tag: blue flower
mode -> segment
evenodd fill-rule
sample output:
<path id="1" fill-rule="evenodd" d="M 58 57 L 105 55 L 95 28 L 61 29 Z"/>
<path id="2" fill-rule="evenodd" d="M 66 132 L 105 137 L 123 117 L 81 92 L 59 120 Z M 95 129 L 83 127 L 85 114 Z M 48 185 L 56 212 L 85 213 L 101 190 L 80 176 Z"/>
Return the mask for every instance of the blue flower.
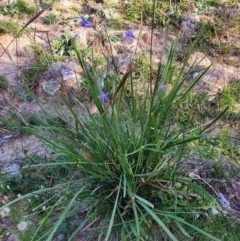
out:
<path id="1" fill-rule="evenodd" d="M 163 83 L 161 83 L 158 87 L 159 92 L 160 91 L 163 91 L 165 89 L 166 85 Z"/>
<path id="2" fill-rule="evenodd" d="M 67 69 L 63 69 L 62 72 L 63 76 L 68 76 L 72 75 L 72 72 L 71 71 Z"/>
<path id="3" fill-rule="evenodd" d="M 131 30 L 127 30 L 129 31 L 126 31 L 125 36 L 128 38 L 135 38 L 135 36 L 134 36 L 132 31 Z"/>
<path id="4" fill-rule="evenodd" d="M 108 94 L 103 92 L 103 90 L 100 95 L 97 97 L 103 102 L 110 100 L 108 98 Z"/>
<path id="5" fill-rule="evenodd" d="M 85 28 L 92 27 L 93 27 L 93 24 L 88 21 L 83 17 L 80 19 L 82 19 L 79 24 L 80 24 L 81 27 L 87 27 Z"/>
<path id="6" fill-rule="evenodd" d="M 227 205 L 228 203 L 228 201 L 227 201 L 222 193 L 219 193 L 219 197 L 220 201 L 223 205 Z"/>

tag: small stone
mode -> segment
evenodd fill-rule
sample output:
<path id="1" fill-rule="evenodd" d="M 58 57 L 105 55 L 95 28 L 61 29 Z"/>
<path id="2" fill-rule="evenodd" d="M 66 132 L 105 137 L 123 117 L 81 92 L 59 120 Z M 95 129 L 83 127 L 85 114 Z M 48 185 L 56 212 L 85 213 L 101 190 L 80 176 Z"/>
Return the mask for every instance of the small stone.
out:
<path id="1" fill-rule="evenodd" d="M 64 234 L 59 234 L 55 237 L 54 237 L 53 241 L 57 241 L 64 240 Z"/>
<path id="2" fill-rule="evenodd" d="M 136 40 L 133 38 L 126 37 L 124 36 L 121 40 L 121 44 L 123 44 L 126 49 L 126 45 L 130 45 L 134 43 L 133 42 Z"/>
<path id="3" fill-rule="evenodd" d="M 76 44 L 80 46 L 81 47 L 87 47 L 88 41 L 88 40 L 87 36 L 90 29 L 91 28 L 85 28 L 81 30 L 77 35 L 75 39 L 76 40 Z"/>
<path id="4" fill-rule="evenodd" d="M 19 241 L 19 240 L 15 235 L 11 234 L 7 239 L 7 241 Z"/>
<path id="5" fill-rule="evenodd" d="M 115 57 L 115 59 L 118 71 L 120 72 L 118 73 L 124 74 L 126 73 L 129 67 L 130 62 L 131 63 L 133 56 L 132 54 L 119 54 L 119 55 Z"/>
<path id="6" fill-rule="evenodd" d="M 43 81 L 42 86 L 43 90 L 47 93 L 51 95 L 55 95 L 58 90 L 59 90 L 61 86 L 58 81 L 56 81 L 52 79 L 48 81 Z"/>
<path id="7" fill-rule="evenodd" d="M 212 206 L 211 211 L 213 215 L 216 215 L 220 212 L 215 208 L 217 207 L 213 207 Z"/>
<path id="8" fill-rule="evenodd" d="M 153 33 L 153 37 L 151 33 L 152 32 L 146 32 L 148 33 L 144 33 L 142 37 L 142 39 L 146 45 L 150 45 L 151 43 L 151 35 L 152 37 L 152 44 L 155 45 L 157 41 L 157 39 L 155 35 Z"/>
<path id="9" fill-rule="evenodd" d="M 83 81 L 83 80 L 80 75 L 79 75 L 75 73 L 72 74 L 68 76 L 64 76 L 63 79 L 63 86 L 68 88 L 72 88 L 76 90 L 79 89 L 80 85 Z"/>
<path id="10" fill-rule="evenodd" d="M 197 13 L 193 13 L 191 14 L 187 14 L 183 16 L 181 24 L 181 28 L 182 30 L 187 36 L 192 37 L 196 36 L 198 30 L 200 25 L 200 18 Z"/>
<path id="11" fill-rule="evenodd" d="M 105 16 L 105 18 L 108 20 L 110 20 L 115 19 L 113 20 L 120 18 L 120 15 L 113 9 L 103 9 L 102 13 L 103 12 Z"/>
<path id="12" fill-rule="evenodd" d="M 201 52 L 194 52 L 190 57 L 187 64 L 188 64 L 189 67 L 193 67 L 194 72 L 195 71 L 199 71 L 203 70 L 207 68 L 211 65 L 211 61 Z"/>
<path id="13" fill-rule="evenodd" d="M 89 8 L 94 11 L 97 12 L 99 12 L 103 10 L 103 8 L 102 4 L 98 1 L 88 1 L 88 8 Z"/>
<path id="14" fill-rule="evenodd" d="M 19 174 L 20 165 L 19 165 L 15 163 L 13 163 L 13 164 L 5 168 L 3 168 L 2 172 L 8 174 L 7 177 L 11 177 L 18 176 Z"/>
<path id="15" fill-rule="evenodd" d="M 219 93 L 223 91 L 224 87 L 228 85 L 231 80 L 240 80 L 239 73 L 239 69 L 222 64 L 214 64 L 209 70 L 202 78 L 198 84 L 195 88 L 196 92 L 203 93 L 207 92 L 209 97 L 208 101 L 213 101 Z M 201 72 L 198 72 L 193 74 L 193 79 L 197 77 Z"/>
<path id="16" fill-rule="evenodd" d="M 230 19 L 230 20 L 240 15 L 240 3 L 235 3 L 235 4 L 228 6 L 226 6 L 226 10 L 228 19 Z"/>
<path id="17" fill-rule="evenodd" d="M 66 70 L 67 69 L 73 73 L 76 73 L 80 75 L 83 75 L 84 73 L 82 69 L 82 68 L 79 63 L 71 62 L 67 63 L 62 63 L 61 66 L 62 71 L 64 69 Z"/>
<path id="18" fill-rule="evenodd" d="M 68 8 L 72 6 L 74 4 L 70 1 L 66 0 L 61 0 L 60 2 L 62 6 L 65 6 L 63 7 Z"/>

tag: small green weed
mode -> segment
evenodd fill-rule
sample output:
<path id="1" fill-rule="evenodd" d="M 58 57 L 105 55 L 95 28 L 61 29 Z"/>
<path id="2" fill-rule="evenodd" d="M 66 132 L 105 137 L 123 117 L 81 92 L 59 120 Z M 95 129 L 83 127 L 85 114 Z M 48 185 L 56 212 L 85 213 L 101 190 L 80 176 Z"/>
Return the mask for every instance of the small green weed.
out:
<path id="1" fill-rule="evenodd" d="M 199 216 L 198 220 L 193 221 L 193 224 L 197 226 L 200 229 L 204 231 L 215 235 L 219 240 L 224 241 L 236 241 L 240 240 L 240 234 L 239 229 L 236 225 L 236 220 L 232 218 L 230 218 L 222 214 L 219 214 L 214 216 L 211 211 L 206 213 L 205 217 L 203 216 Z M 199 233 L 194 239 L 194 241 L 212 241 L 212 239 L 210 238 L 205 237 L 204 235 Z M 220 229 L 221 226 L 221 231 Z"/>
<path id="2" fill-rule="evenodd" d="M 54 49 L 54 53 L 57 55 L 62 56 L 69 56 L 73 58 L 76 58 L 76 55 L 74 51 L 73 44 L 75 40 L 76 36 L 70 36 L 70 33 L 67 31 L 65 31 L 65 34 L 61 36 L 58 40 L 55 40 L 51 41 L 51 45 Z"/>
<path id="3" fill-rule="evenodd" d="M 28 102 L 32 100 L 32 96 L 31 95 L 28 91 L 24 89 L 20 89 L 16 87 L 12 87 L 14 88 L 11 88 L 9 93 L 10 93 L 11 98 L 17 98 L 19 101 L 27 103 Z"/>
<path id="4" fill-rule="evenodd" d="M 50 14 L 43 18 L 43 23 L 46 24 L 54 24 L 58 22 L 60 18 L 60 17 L 52 13 L 50 13 Z"/>
<path id="5" fill-rule="evenodd" d="M 10 4 L 5 6 L 3 4 L 1 8 L 0 7 L 0 12 L 4 14 L 14 14 L 22 16 L 20 15 L 26 14 L 32 16 L 36 11 L 36 10 L 34 6 L 30 6 L 26 1 L 20 0 L 16 0 L 18 1 L 11 1 L 11 3 Z"/>
<path id="6" fill-rule="evenodd" d="M 44 54 L 44 49 L 42 45 L 38 43 L 34 43 L 36 44 L 32 44 L 28 46 L 28 50 L 29 48 L 31 52 L 32 51 L 36 57 L 43 56 Z"/>
<path id="7" fill-rule="evenodd" d="M 112 29 L 117 30 L 121 30 L 122 28 L 122 21 L 119 17 L 118 19 L 112 19 L 107 22 L 107 26 L 111 28 Z"/>
<path id="8" fill-rule="evenodd" d="M 202 38 L 199 42 L 199 46 L 206 46 L 206 47 L 210 45 L 216 45 L 215 48 L 219 47 L 218 46 L 214 41 L 214 37 L 215 37 L 222 33 L 223 24 L 224 23 L 220 21 L 215 24 L 212 23 L 207 21 L 201 21 L 200 24 L 200 28 L 203 29 L 204 29 L 204 36 L 202 36 Z"/>
<path id="9" fill-rule="evenodd" d="M 240 148 L 240 146 L 234 144 L 234 139 L 232 139 L 232 133 L 226 127 L 221 130 L 221 131 L 216 137 L 216 144 L 220 149 L 223 154 L 228 157 L 231 161 L 236 162 L 239 164 Z"/>
<path id="10" fill-rule="evenodd" d="M 8 22 L 0 20 L 0 35 L 3 34 L 10 34 L 16 36 L 21 29 L 23 27 L 17 23 L 15 23 L 11 21 L 6 21 Z M 28 32 L 28 30 L 26 29 L 19 35 L 17 36 L 20 37 L 23 35 L 23 34 Z"/>
<path id="11" fill-rule="evenodd" d="M 228 112 L 229 115 L 232 112 L 237 111 L 237 104 L 240 104 L 239 97 L 240 99 L 240 83 L 237 81 L 232 81 L 223 91 L 219 96 L 217 101 L 220 107 L 220 108 L 224 108 L 227 106 L 229 107 Z"/>
<path id="12" fill-rule="evenodd" d="M 217 8 L 219 4 L 217 1 L 213 0 L 196 0 L 194 1 L 195 5 L 195 12 L 205 13 L 215 11 Z"/>
<path id="13" fill-rule="evenodd" d="M 183 99 L 181 103 L 175 103 L 175 104 L 172 109 L 173 112 L 177 112 L 178 113 L 178 117 L 177 119 L 178 123 L 185 126 L 189 126 L 200 125 L 204 123 L 205 123 L 207 116 L 208 118 L 207 112 L 206 114 L 208 108 L 204 102 L 206 98 L 206 94 L 202 94 L 190 93 L 189 95 L 184 98 Z"/>
<path id="14" fill-rule="evenodd" d="M 118 8 L 119 6 L 119 5 L 118 1 L 112 0 L 107 0 L 104 2 L 104 6 L 107 8 Z"/>
<path id="15" fill-rule="evenodd" d="M 72 13 L 79 13 L 80 9 L 78 7 L 72 6 L 71 5 L 70 10 Z"/>
<path id="16" fill-rule="evenodd" d="M 146 0 L 141 1 L 135 0 L 133 2 L 129 3 L 124 3 L 123 10 L 123 16 L 124 18 L 133 22 L 139 23 L 141 19 L 141 12 L 142 10 L 143 18 L 143 23 L 150 26 L 152 23 L 153 5 L 154 7 L 153 2 Z M 155 18 L 155 23 L 154 27 L 161 25 L 165 22 L 167 21 L 167 16 L 163 13 L 169 11 L 169 1 L 160 1 L 156 3 Z"/>
<path id="17" fill-rule="evenodd" d="M 223 93 L 220 94 L 219 104 L 221 107 L 225 107 L 227 106 L 229 107 L 228 112 L 229 113 L 233 111 L 234 111 L 235 107 L 236 100 L 235 99 L 231 92 L 230 88 L 225 88 L 223 92 Z"/>
<path id="18" fill-rule="evenodd" d="M 25 1 L 21 0 L 17 0 L 15 7 L 19 9 L 20 13 L 20 14 L 24 14 L 33 15 L 35 12 L 36 14 L 36 10 L 34 6 L 29 6 L 29 4 Z"/>
<path id="19" fill-rule="evenodd" d="M 27 88 L 31 90 L 35 88 L 38 84 L 38 82 L 43 74 L 45 73 L 48 68 L 49 65 L 54 61 L 64 61 L 66 57 L 54 54 L 46 53 L 41 44 L 34 44 L 33 45 L 29 45 L 28 48 L 29 49 L 35 54 L 35 61 L 34 61 L 26 68 L 21 71 L 23 77 L 23 81 Z"/>
<path id="20" fill-rule="evenodd" d="M 8 82 L 6 76 L 2 75 L 0 75 L 0 90 L 3 89 L 7 89 L 8 87 Z"/>
<path id="21" fill-rule="evenodd" d="M 170 23 L 172 19 L 174 23 L 175 26 L 177 22 L 178 22 L 182 15 L 186 13 L 188 10 L 189 5 L 189 1 L 187 0 L 182 1 L 173 3 L 171 1 L 166 0 L 162 1 L 155 1 L 155 16 L 154 27 L 161 26 L 165 26 Z M 153 25 L 152 24 L 152 19 L 153 9 L 154 5 L 152 1 L 145 0 L 141 1 L 135 0 L 134 1 L 130 3 L 128 2 L 124 3 L 123 10 L 123 18 L 127 19 L 127 20 L 139 23 L 141 19 L 141 15 L 142 13 L 143 23 L 149 26 Z M 171 28 L 173 28 L 172 24 L 171 26 L 170 24 Z"/>
<path id="22" fill-rule="evenodd" d="M 47 70 L 49 65 L 51 64 L 53 60 L 51 55 L 44 55 L 46 56 L 42 56 L 38 59 L 37 59 L 26 68 L 21 71 L 23 78 L 23 82 L 27 87 L 28 89 L 32 90 L 37 86 L 39 81 L 41 77 L 46 71 Z"/>
<path id="23" fill-rule="evenodd" d="M 230 27 L 232 28 L 231 32 L 234 34 L 239 35 L 240 33 L 240 28 L 239 24 L 240 18 L 239 16 L 236 16 L 236 17 L 232 19 L 230 23 Z"/>

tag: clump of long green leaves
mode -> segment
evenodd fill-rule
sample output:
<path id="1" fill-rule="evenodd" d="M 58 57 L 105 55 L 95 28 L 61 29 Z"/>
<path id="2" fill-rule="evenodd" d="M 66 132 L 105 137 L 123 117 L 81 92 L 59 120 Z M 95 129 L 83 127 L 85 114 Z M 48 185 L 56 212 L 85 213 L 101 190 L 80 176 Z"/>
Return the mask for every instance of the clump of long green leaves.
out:
<path id="1" fill-rule="evenodd" d="M 52 149 L 52 154 L 58 157 L 55 161 L 23 167 L 25 170 L 51 167 L 53 171 L 61 168 L 66 170 L 63 177 L 56 179 L 49 185 L 30 192 L 8 203 L 5 207 L 24 199 L 45 197 L 32 211 L 38 214 L 45 207 L 45 214 L 35 231 L 32 240 L 45 240 L 50 241 L 57 234 L 66 231 L 66 240 L 71 240 L 78 234 L 94 240 L 186 240 L 191 237 L 189 230 L 202 233 L 207 239 L 220 240 L 198 228 L 191 221 L 203 209 L 216 205 L 216 197 L 211 195 L 198 183 L 193 181 L 189 176 L 184 162 L 188 157 L 189 144 L 205 136 L 205 132 L 220 116 L 210 124 L 192 128 L 179 126 L 177 120 L 178 113 L 172 111 L 172 106 L 176 103 L 182 101 L 191 91 L 205 73 L 205 71 L 195 78 L 189 85 L 185 86 L 183 75 L 184 67 L 178 71 L 174 71 L 174 45 L 169 51 L 167 64 L 163 67 L 160 63 L 151 95 L 147 87 L 144 95 L 138 95 L 137 86 L 133 84 L 131 69 L 122 79 L 113 93 L 109 93 L 109 102 L 102 102 L 99 98 L 100 88 L 93 69 L 86 68 L 86 61 L 80 51 L 76 49 L 76 53 L 80 63 L 87 77 L 92 99 L 97 108 L 97 113 L 92 114 L 87 108 L 79 104 L 81 115 L 66 102 L 64 102 L 72 116 L 60 116 L 67 124 L 63 126 L 56 126 L 47 120 L 40 125 L 24 127 L 26 131 L 34 134 L 47 146 Z M 131 85 L 130 96 L 125 94 L 124 84 Z"/>

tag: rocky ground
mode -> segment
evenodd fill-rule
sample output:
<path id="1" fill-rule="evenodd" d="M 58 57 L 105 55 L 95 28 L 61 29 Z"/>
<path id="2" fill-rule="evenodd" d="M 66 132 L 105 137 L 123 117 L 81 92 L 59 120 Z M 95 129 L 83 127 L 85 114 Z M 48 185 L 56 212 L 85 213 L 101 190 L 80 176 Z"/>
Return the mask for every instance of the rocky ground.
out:
<path id="1" fill-rule="evenodd" d="M 50 43 L 68 32 L 70 37 L 75 37 L 79 46 L 84 49 L 88 47 L 93 48 L 96 57 L 102 57 L 103 52 L 111 56 L 110 66 L 102 66 L 102 73 L 111 74 L 115 67 L 120 74 L 124 74 L 135 57 L 140 56 L 144 59 L 149 59 L 151 46 L 151 28 L 146 26 L 134 23 L 121 17 L 121 5 L 118 0 L 105 3 L 90 1 L 86 4 L 79 0 L 63 0 L 56 3 L 52 8 L 47 10 L 28 25 L 29 31 L 15 40 L 11 34 L 0 34 L 0 74 L 6 76 L 8 81 L 8 90 L 0 90 L 0 117 L 6 117 L 13 107 L 17 116 L 28 116 L 42 112 L 37 102 L 28 96 L 23 83 L 23 70 L 26 70 L 37 57 L 30 46 L 40 44 L 46 52 L 52 51 Z M 152 39 L 152 61 L 156 66 L 161 59 L 163 65 L 169 49 L 173 41 L 177 41 L 177 53 L 178 57 L 175 65 L 180 67 L 186 50 L 199 30 L 199 26 L 204 23 L 214 24 L 219 20 L 219 16 L 226 16 L 222 32 L 218 32 L 213 38 L 216 44 L 224 46 L 222 52 L 213 44 L 202 51 L 204 44 L 200 45 L 191 56 L 187 65 L 186 71 L 194 64 L 194 71 L 187 77 L 189 81 L 206 68 L 211 66 L 208 72 L 197 87 L 196 92 L 207 92 L 209 102 L 213 102 L 218 94 L 233 80 L 240 81 L 240 34 L 231 31 L 232 21 L 240 17 L 240 3 L 229 5 L 223 3 L 221 8 L 204 14 L 191 12 L 191 8 L 171 30 L 159 26 L 155 29 Z M 37 99 L 45 109 L 54 109 L 58 103 L 57 99 L 60 93 L 65 93 L 72 100 L 84 81 L 83 72 L 75 60 L 68 58 L 51 64 L 39 80 L 34 89 Z M 48 155 L 48 151 L 32 136 L 11 132 L 3 127 L 3 123 L 0 122 L 0 163 L 2 172 L 18 172 L 21 167 L 23 158 L 32 153 L 36 153 L 44 156 Z M 240 188 L 239 178 L 236 178 L 235 182 L 228 186 L 223 190 L 231 203 L 235 203 L 231 210 L 240 210 L 240 196 L 239 192 Z M 0 15 L 0 20 L 17 22 L 24 26 L 30 18 L 19 18 L 15 15 Z M 60 20 L 50 25 L 44 24 L 43 20 L 51 13 L 62 17 Z M 79 26 L 80 16 L 89 15 L 89 21 L 94 27 L 87 28 Z M 108 23 L 117 19 L 121 19 L 121 28 L 115 31 Z M 14 224 L 8 224 L 9 219 L 2 223 L 5 230 L 9 225 L 14 230 Z M 0 240 L 15 240 L 11 234 L 8 238 Z M 128 30 L 134 37 L 127 36 Z M 207 39 L 201 37 L 202 44 Z M 235 135 L 239 135 L 239 130 L 235 130 Z M 119 6 L 114 9 L 110 6 Z"/>

